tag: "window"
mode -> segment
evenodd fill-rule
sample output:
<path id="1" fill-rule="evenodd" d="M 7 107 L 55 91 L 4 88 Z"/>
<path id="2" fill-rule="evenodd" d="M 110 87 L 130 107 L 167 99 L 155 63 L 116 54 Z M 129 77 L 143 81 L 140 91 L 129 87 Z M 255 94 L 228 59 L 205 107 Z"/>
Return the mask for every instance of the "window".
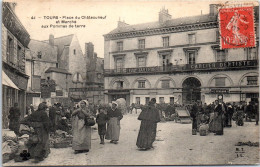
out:
<path id="1" fill-rule="evenodd" d="M 162 80 L 161 83 L 161 87 L 164 88 L 169 88 L 170 86 L 170 81 L 168 80 Z"/>
<path id="2" fill-rule="evenodd" d="M 136 58 L 138 59 L 138 67 L 145 67 L 146 66 L 145 57 L 140 57 Z"/>
<path id="3" fill-rule="evenodd" d="M 76 55 L 76 49 L 73 50 L 74 55 Z"/>
<path id="4" fill-rule="evenodd" d="M 138 88 L 145 88 L 145 81 L 138 81 Z"/>
<path id="5" fill-rule="evenodd" d="M 117 51 L 123 51 L 123 42 L 121 41 L 122 42 L 117 42 Z"/>
<path id="6" fill-rule="evenodd" d="M 14 63 L 14 53 L 13 55 L 14 51 L 14 42 L 13 38 L 12 38 L 9 36 L 8 35 L 7 42 L 7 62 Z"/>
<path id="7" fill-rule="evenodd" d="M 117 84 L 116 87 L 118 89 L 122 89 L 123 87 L 123 81 L 117 81 L 116 84 Z"/>
<path id="8" fill-rule="evenodd" d="M 188 34 L 189 44 L 195 44 L 196 43 L 196 39 L 195 34 Z"/>
<path id="9" fill-rule="evenodd" d="M 221 86 L 219 87 L 225 86 L 225 77 L 218 77 L 220 78 L 215 78 L 215 86 Z"/>
<path id="10" fill-rule="evenodd" d="M 216 61 L 219 62 L 225 62 L 226 60 L 226 55 L 225 50 L 216 50 Z"/>
<path id="11" fill-rule="evenodd" d="M 20 69 L 23 67 L 21 67 L 22 65 L 22 61 L 23 57 L 22 53 L 23 55 L 21 46 L 18 45 L 17 48 L 17 59 L 18 63 L 17 63 Z"/>
<path id="12" fill-rule="evenodd" d="M 138 41 L 138 48 L 141 49 L 145 49 L 145 39 L 142 39 Z"/>
<path id="13" fill-rule="evenodd" d="M 246 52 L 247 60 L 256 60 L 258 58 L 257 49 L 258 48 L 246 48 Z"/>
<path id="14" fill-rule="evenodd" d="M 123 67 L 123 58 L 116 58 L 116 70 L 121 70 Z"/>
<path id="15" fill-rule="evenodd" d="M 174 97 L 170 97 L 170 104 L 174 104 Z"/>
<path id="16" fill-rule="evenodd" d="M 165 66 L 169 65 L 169 56 L 167 55 L 162 55 L 163 66 Z"/>
<path id="17" fill-rule="evenodd" d="M 159 97 L 159 101 L 160 103 L 164 103 L 164 97 Z"/>
<path id="18" fill-rule="evenodd" d="M 145 97 L 145 103 L 148 104 L 149 104 L 150 98 L 151 97 Z"/>
<path id="19" fill-rule="evenodd" d="M 40 60 L 42 57 L 42 52 L 40 50 L 37 54 L 37 56 Z"/>
<path id="20" fill-rule="evenodd" d="M 136 97 L 136 104 L 140 105 L 140 97 Z"/>
<path id="21" fill-rule="evenodd" d="M 63 96 L 63 91 L 61 90 L 56 90 L 56 96 Z"/>
<path id="22" fill-rule="evenodd" d="M 247 76 L 247 85 L 258 85 L 258 77 L 256 76 Z"/>
<path id="23" fill-rule="evenodd" d="M 168 47 L 169 45 L 169 37 L 163 37 L 163 47 Z"/>
<path id="24" fill-rule="evenodd" d="M 188 64 L 195 64 L 195 52 L 188 52 Z"/>
<path id="25" fill-rule="evenodd" d="M 56 68 L 58 68 L 58 63 L 56 63 Z"/>

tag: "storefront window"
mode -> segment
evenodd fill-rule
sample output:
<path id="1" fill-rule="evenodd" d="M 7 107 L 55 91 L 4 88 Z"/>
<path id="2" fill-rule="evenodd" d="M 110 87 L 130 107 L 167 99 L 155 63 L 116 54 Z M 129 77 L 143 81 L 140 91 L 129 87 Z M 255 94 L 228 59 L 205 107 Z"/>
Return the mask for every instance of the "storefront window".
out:
<path id="1" fill-rule="evenodd" d="M 164 97 L 159 97 L 159 101 L 160 103 L 164 103 Z"/>

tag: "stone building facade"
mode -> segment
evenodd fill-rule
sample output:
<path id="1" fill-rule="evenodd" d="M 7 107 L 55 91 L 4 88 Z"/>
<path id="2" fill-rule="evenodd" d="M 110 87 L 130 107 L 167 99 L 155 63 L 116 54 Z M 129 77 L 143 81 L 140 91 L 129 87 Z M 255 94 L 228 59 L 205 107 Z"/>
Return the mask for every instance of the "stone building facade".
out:
<path id="1" fill-rule="evenodd" d="M 2 44 L 1 42 L 2 48 L 2 117 L 3 123 L 2 121 L 3 128 L 8 128 L 8 121 L 9 109 L 14 106 L 14 103 L 18 103 L 21 113 L 21 117 L 25 116 L 26 104 L 26 95 L 27 85 L 29 77 L 25 72 L 25 54 L 28 49 L 28 45 L 30 41 L 30 35 L 24 27 L 15 13 L 15 9 L 16 3 L 3 2 L 2 5 Z"/>
<path id="2" fill-rule="evenodd" d="M 69 105 L 70 102 L 69 91 L 70 88 L 82 88 L 84 85 L 86 77 L 86 60 L 80 46 L 76 35 L 73 34 L 65 36 L 55 38 L 51 33 L 49 36 L 49 40 L 40 41 L 32 40 L 29 45 L 30 50 L 30 54 L 28 54 L 27 62 L 28 64 L 27 68 L 28 74 L 32 75 L 32 79 L 29 85 L 30 91 L 27 95 L 33 97 L 28 99 L 28 103 L 33 103 L 36 107 L 40 102 L 45 101 L 50 105 L 54 104 L 56 102 L 61 102 L 65 105 Z M 55 87 L 53 90 L 50 86 L 50 90 L 43 88 L 46 82 L 55 83 Z"/>
<path id="3" fill-rule="evenodd" d="M 104 68 L 105 84 L 105 102 L 110 102 L 119 98 L 125 98 L 128 104 L 134 103 L 141 104 L 145 104 L 152 98 L 156 98 L 157 102 L 189 104 L 200 99 L 204 103 L 210 103 L 217 99 L 222 94 L 225 102 L 250 101 L 258 101 L 259 94 L 258 89 L 258 40 L 258 7 L 255 8 L 255 20 L 257 43 L 256 48 L 245 48 L 221 50 L 219 46 L 219 42 L 218 15 L 216 5 L 211 4 L 209 14 L 182 18 L 174 18 L 173 20 L 167 9 L 162 9 L 159 13 L 159 19 L 157 22 L 134 25 L 130 25 L 119 21 L 118 27 L 104 36 L 105 42 Z"/>
<path id="4" fill-rule="evenodd" d="M 94 46 L 90 41 L 89 43 L 85 43 L 85 47 L 86 67 L 86 74 L 85 78 L 86 78 L 84 85 L 84 88 L 75 88 L 75 87 L 70 89 L 70 97 L 81 97 L 77 100 L 83 99 L 87 99 L 91 104 L 97 104 L 104 103 L 104 74 L 103 76 L 104 70 L 104 62 L 103 58 L 97 57 L 97 55 L 94 51 Z"/>

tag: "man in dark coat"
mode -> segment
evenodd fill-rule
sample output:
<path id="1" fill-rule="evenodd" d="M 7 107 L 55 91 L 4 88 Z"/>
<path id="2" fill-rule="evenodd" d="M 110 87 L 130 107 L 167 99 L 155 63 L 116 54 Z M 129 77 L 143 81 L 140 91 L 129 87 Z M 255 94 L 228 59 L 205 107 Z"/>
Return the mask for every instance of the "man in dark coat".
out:
<path id="1" fill-rule="evenodd" d="M 191 110 L 190 115 L 192 119 L 192 131 L 195 131 L 196 133 L 197 129 L 197 121 L 198 109 L 199 111 L 197 103 L 195 102 L 192 107 Z"/>
<path id="2" fill-rule="evenodd" d="M 138 120 L 141 120 L 141 124 L 137 140 L 136 144 L 138 148 L 139 148 L 142 150 L 147 150 L 153 148 L 153 146 L 152 145 L 155 140 L 156 136 L 157 123 L 160 122 L 160 117 L 158 109 L 155 106 L 156 100 L 154 97 L 149 103 L 148 107 L 144 107 L 138 118 Z"/>
<path id="3" fill-rule="evenodd" d="M 19 131 L 20 123 L 19 125 L 20 118 L 21 112 L 20 114 L 20 109 L 18 107 L 18 103 L 16 103 L 15 102 L 14 107 L 11 107 L 9 112 L 9 116 L 8 117 L 10 121 L 9 124 L 9 129 L 13 131 L 15 131 L 13 132 L 17 135 L 19 135 Z"/>
<path id="4" fill-rule="evenodd" d="M 51 131 L 55 132 L 57 128 L 56 116 L 56 112 L 58 111 L 57 103 L 55 103 L 49 110 L 49 118 L 51 122 Z"/>

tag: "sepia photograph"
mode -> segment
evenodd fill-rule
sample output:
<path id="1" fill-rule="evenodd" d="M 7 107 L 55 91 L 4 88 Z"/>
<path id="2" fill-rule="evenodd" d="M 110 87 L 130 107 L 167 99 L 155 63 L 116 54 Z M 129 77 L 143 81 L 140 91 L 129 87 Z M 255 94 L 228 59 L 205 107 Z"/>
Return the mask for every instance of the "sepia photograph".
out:
<path id="1" fill-rule="evenodd" d="M 224 165 L 259 165 L 259 1 L 255 0 L 198 0 L 132 0 L 110 0 L 106 1 L 98 0 L 2 0 L 1 44 L 2 56 L 2 101 L 2 166 L 63 166 L 164 165 L 173 166 Z"/>

